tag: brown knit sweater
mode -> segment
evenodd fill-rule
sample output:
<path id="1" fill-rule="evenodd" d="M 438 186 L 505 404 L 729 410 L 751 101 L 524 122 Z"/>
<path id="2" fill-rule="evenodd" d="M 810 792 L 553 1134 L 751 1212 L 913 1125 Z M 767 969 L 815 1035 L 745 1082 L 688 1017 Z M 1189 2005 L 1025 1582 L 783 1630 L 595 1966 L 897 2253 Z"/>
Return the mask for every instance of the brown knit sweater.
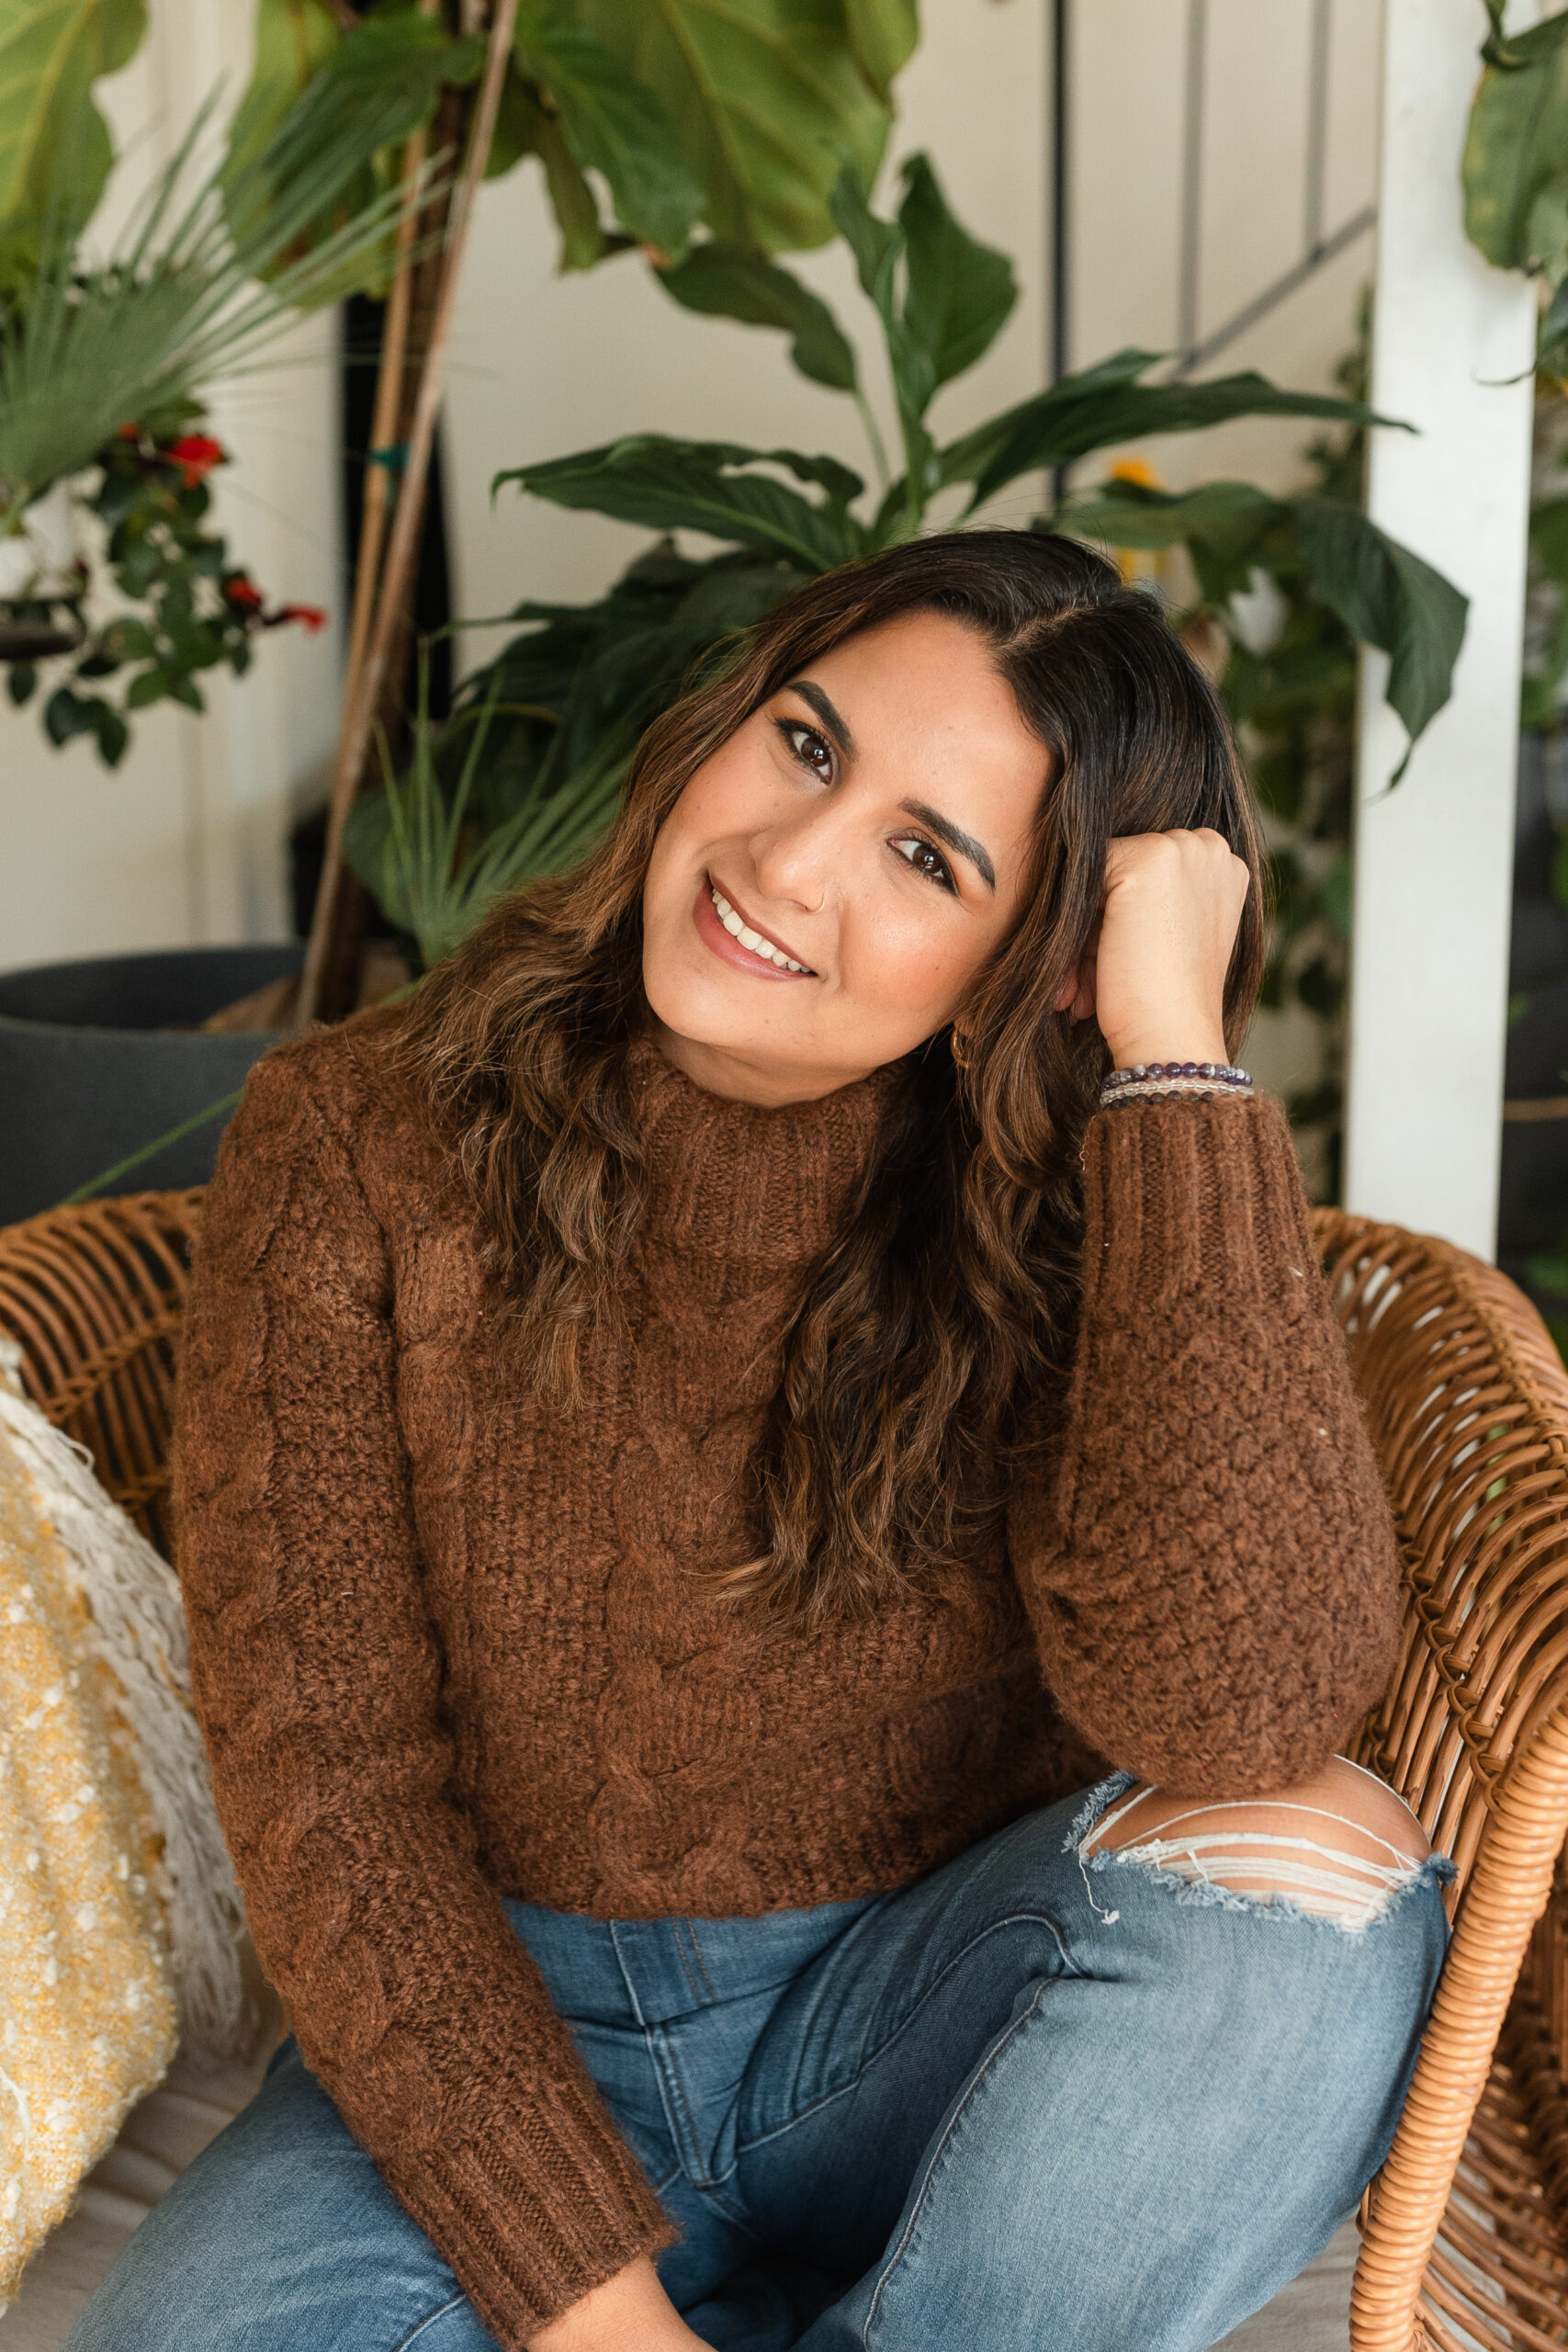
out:
<path id="1" fill-rule="evenodd" d="M 671 2233 L 506 1920 L 497 1893 L 601 1917 L 751 1915 L 897 1887 L 1114 1761 L 1193 1794 L 1276 1788 L 1314 1769 L 1378 1693 L 1392 1661 L 1395 1568 L 1390 1522 L 1314 1259 L 1285 1125 L 1269 1102 L 1194 1099 L 1120 1106 L 1093 1120 L 1086 1145 L 1086 1283 L 1071 1396 L 1039 1476 L 1013 1493 L 1007 1541 L 865 1627 L 809 1640 L 762 1639 L 743 1613 L 693 1589 L 689 1565 L 732 1545 L 725 1493 L 775 1382 L 778 1335 L 803 1273 L 842 1217 L 898 1079 L 886 1071 L 815 1104 L 766 1112 L 706 1096 L 644 1046 L 632 1057 L 654 1199 L 629 1285 L 630 1335 L 590 1348 L 581 1405 L 547 1408 L 517 1373 L 455 1170 L 385 1047 L 397 1016 L 377 1015 L 271 1054 L 253 1074 L 211 1187 L 186 1326 L 177 1450 L 179 1559 L 214 1784 L 264 1966 L 289 2003 L 303 2055 L 505 2347 Z"/>

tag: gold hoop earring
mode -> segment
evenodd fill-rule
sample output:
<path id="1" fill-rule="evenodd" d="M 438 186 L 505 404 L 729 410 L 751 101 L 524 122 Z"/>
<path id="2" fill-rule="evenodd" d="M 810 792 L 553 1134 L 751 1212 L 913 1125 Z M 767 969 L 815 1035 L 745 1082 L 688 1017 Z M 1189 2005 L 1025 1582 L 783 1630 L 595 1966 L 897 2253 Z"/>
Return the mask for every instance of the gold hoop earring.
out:
<path id="1" fill-rule="evenodd" d="M 961 1048 L 960 1040 L 961 1033 L 956 1023 L 950 1028 L 950 1047 L 954 1064 L 960 1070 L 967 1070 L 971 1066 L 970 1060 Z"/>

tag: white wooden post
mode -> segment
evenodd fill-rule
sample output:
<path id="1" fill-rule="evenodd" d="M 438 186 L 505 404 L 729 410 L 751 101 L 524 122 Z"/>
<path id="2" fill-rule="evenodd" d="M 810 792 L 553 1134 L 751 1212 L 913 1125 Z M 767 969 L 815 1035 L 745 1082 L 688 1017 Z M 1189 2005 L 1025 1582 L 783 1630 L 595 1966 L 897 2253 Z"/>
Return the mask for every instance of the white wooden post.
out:
<path id="1" fill-rule="evenodd" d="M 1377 524 L 1448 574 L 1472 599 L 1453 698 L 1422 741 L 1398 789 L 1385 790 L 1403 752 L 1402 729 L 1382 702 L 1386 658 L 1364 655 L 1361 684 L 1345 1200 L 1351 1210 L 1439 1234 L 1488 1259 L 1495 1253 L 1532 397 L 1535 291 L 1521 275 L 1491 269 L 1463 237 L 1459 166 L 1484 20 L 1480 0 L 1385 0 L 1383 119 L 1371 400 L 1382 413 L 1411 421 L 1417 435 L 1381 428 L 1372 435 L 1368 503 Z"/>

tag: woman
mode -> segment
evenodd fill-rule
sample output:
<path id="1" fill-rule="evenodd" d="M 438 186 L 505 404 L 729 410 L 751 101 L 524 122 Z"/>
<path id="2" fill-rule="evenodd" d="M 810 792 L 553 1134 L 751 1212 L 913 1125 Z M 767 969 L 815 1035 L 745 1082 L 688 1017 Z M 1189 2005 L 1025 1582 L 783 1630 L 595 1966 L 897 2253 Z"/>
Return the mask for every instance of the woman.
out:
<path id="1" fill-rule="evenodd" d="M 1390 2139 L 1445 1946 L 1441 1860 L 1393 1794 L 1336 1755 L 1388 1677 L 1396 1633 L 1393 1534 L 1315 1268 L 1284 1124 L 1227 1061 L 1256 993 L 1261 918 L 1256 832 L 1219 707 L 1153 606 L 1069 541 L 985 532 L 908 546 L 804 588 L 646 737 L 620 822 L 581 873 L 506 905 L 414 1001 L 275 1052 L 254 1074 L 209 1196 L 181 1379 L 180 1555 L 213 1780 L 263 1961 L 295 2025 L 257 2098 L 161 2203 L 79 2324 L 72 2347 L 580 2352 L 689 2346 L 1177 2352 L 1213 2344 L 1312 2257 L 1351 2208 Z"/>

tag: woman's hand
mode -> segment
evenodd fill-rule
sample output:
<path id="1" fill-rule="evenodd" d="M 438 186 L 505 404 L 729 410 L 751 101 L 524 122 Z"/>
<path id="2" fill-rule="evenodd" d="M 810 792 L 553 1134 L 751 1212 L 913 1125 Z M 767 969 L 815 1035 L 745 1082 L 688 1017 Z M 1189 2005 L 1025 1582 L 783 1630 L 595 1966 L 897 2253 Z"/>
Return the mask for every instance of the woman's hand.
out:
<path id="1" fill-rule="evenodd" d="M 1248 870 L 1216 831 L 1202 829 L 1119 838 L 1111 842 L 1106 860 L 1104 901 L 1097 933 L 1076 975 L 1057 1000 L 1058 1007 L 1081 1020 L 1096 1014 L 1117 1068 L 1171 1061 L 1224 1062 L 1224 988 L 1249 885 Z"/>
<path id="2" fill-rule="evenodd" d="M 528 2352 L 687 2352 L 703 2344 L 680 2317 L 660 2284 L 652 2260 L 643 2256 L 631 2263 L 528 2337 Z"/>

